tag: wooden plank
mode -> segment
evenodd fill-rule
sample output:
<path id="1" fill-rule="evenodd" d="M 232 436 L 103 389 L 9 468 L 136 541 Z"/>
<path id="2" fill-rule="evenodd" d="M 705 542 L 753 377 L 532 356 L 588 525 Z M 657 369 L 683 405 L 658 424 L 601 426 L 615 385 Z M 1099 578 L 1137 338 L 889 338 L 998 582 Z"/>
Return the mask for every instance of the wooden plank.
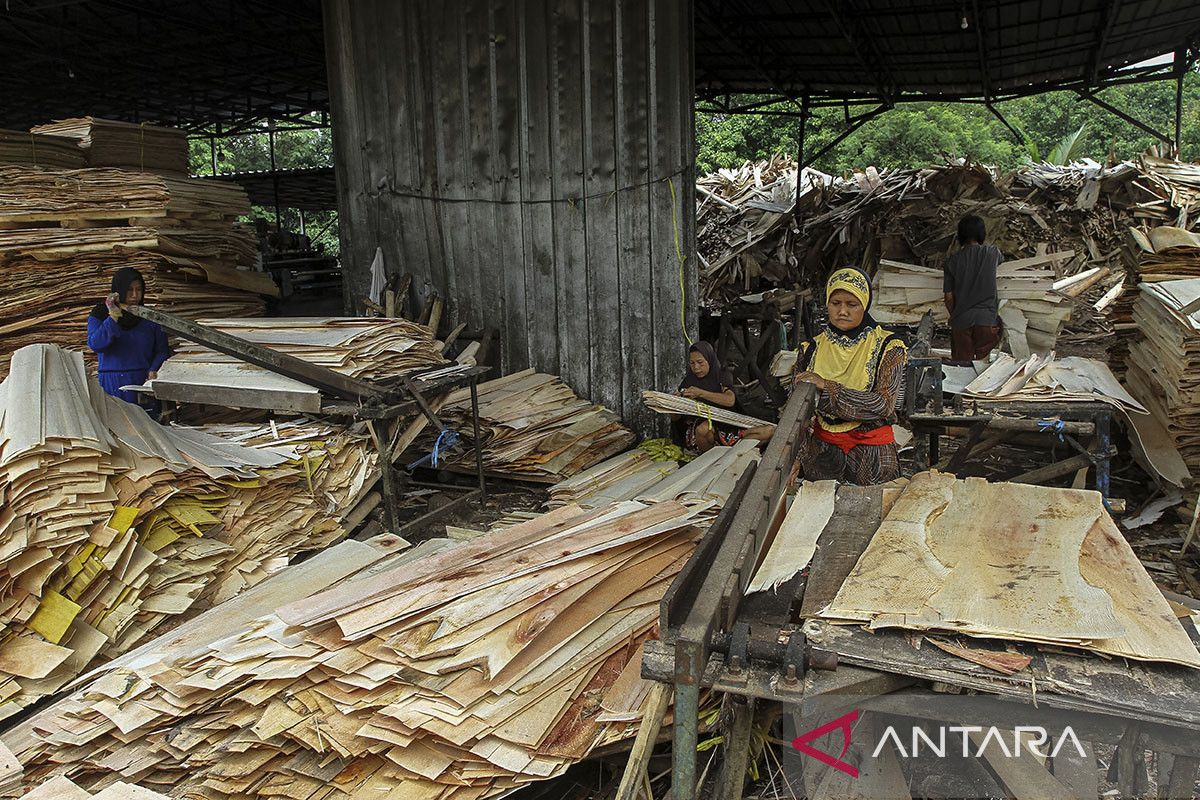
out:
<path id="1" fill-rule="evenodd" d="M 1023 746 L 1019 753 L 1004 753 L 994 740 L 985 741 L 983 733 L 972 731 L 970 735 L 971 740 L 981 751 L 984 759 L 1016 800 L 1079 800 L 1080 796 L 1048 772 L 1040 760 Z M 1006 737 L 1009 742 L 1014 741 L 1011 731 L 1002 731 L 1001 735 Z"/>
<path id="2" fill-rule="evenodd" d="M 639 428 L 652 429 L 657 423 L 652 415 L 641 409 L 640 395 L 649 377 L 656 374 L 653 350 L 645 344 L 655 341 L 652 295 L 646 289 L 653 286 L 652 272 L 654 268 L 650 230 L 651 191 L 647 184 L 651 177 L 649 158 L 649 99 L 648 95 L 649 11 L 647 6 L 622 4 L 617 11 L 616 30 L 618 56 L 614 71 L 616 147 L 616 198 L 618 239 L 620 244 L 618 268 L 621 312 L 616 319 L 621 331 L 619 365 L 623 401 L 619 407 L 626 419 Z M 680 363 L 679 374 L 686 364 Z"/>
<path id="3" fill-rule="evenodd" d="M 819 538 L 805 587 L 800 614 L 806 618 L 814 617 L 833 600 L 845 579 L 858 561 L 882 519 L 882 489 L 843 486 L 838 489 L 837 502 L 838 513 L 834 515 Z"/>
<path id="4" fill-rule="evenodd" d="M 1074 748 L 1066 747 L 1053 757 L 1053 772 L 1056 778 L 1080 798 L 1096 798 L 1100 796 L 1099 785 L 1100 772 L 1092 742 L 1081 742 L 1084 752 L 1082 758 Z"/>
<path id="5" fill-rule="evenodd" d="M 617 791 L 616 800 L 635 800 L 642 788 L 642 782 L 647 766 L 652 755 L 665 714 L 670 703 L 671 694 L 666 684 L 655 683 L 644 705 L 643 723 L 639 728 Z"/>
<path id="6" fill-rule="evenodd" d="M 622 383 L 617 370 L 623 348 L 621 318 L 620 246 L 617 210 L 621 203 L 617 173 L 618 145 L 615 72 L 618 57 L 617 4 L 599 3 L 586 5 L 583 56 L 581 62 L 583 86 L 583 165 L 585 198 L 583 208 L 586 227 L 589 331 L 591 340 L 586 350 L 592 399 L 625 415 L 630 410 L 623 406 Z"/>

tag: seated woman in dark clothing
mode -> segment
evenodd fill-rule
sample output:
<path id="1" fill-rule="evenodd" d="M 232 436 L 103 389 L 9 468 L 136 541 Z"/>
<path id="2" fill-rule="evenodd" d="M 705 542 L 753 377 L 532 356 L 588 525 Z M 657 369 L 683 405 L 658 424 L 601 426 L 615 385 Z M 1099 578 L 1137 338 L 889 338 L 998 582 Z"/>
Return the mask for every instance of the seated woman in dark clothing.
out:
<path id="1" fill-rule="evenodd" d="M 871 288 L 866 274 L 855 268 L 836 269 L 827 283 L 826 298 L 829 320 L 826 330 L 801 345 L 794 382 L 815 384 L 819 392 L 813 429 L 800 454 L 802 476 L 808 480 L 834 480 L 861 485 L 884 483 L 900 476 L 898 452 L 891 424 L 901 386 L 907 354 L 902 339 L 878 325 L 870 316 Z"/>
<path id="2" fill-rule="evenodd" d="M 87 342 L 90 349 L 97 353 L 99 366 L 98 379 L 103 390 L 108 394 L 134 404 L 140 405 L 156 418 L 160 407 L 156 400 L 145 401 L 141 393 L 121 390 L 122 386 L 140 384 L 155 377 L 169 353 L 166 335 L 158 324 L 122 311 L 121 305 L 139 305 L 144 301 L 145 285 L 143 277 L 136 269 L 127 267 L 117 270 L 112 281 L 112 293 L 102 302 L 96 305 L 89 316 Z"/>
<path id="3" fill-rule="evenodd" d="M 688 371 L 679 387 L 679 394 L 683 397 L 716 406 L 736 409 L 737 401 L 733 377 L 727 370 L 723 370 L 712 345 L 704 341 L 698 341 L 690 347 L 688 355 Z M 742 430 L 735 427 L 695 417 L 686 417 L 675 421 L 674 425 L 684 448 L 704 453 L 715 445 L 730 446 L 745 438 L 767 441 L 774 429 L 773 425 Z"/>

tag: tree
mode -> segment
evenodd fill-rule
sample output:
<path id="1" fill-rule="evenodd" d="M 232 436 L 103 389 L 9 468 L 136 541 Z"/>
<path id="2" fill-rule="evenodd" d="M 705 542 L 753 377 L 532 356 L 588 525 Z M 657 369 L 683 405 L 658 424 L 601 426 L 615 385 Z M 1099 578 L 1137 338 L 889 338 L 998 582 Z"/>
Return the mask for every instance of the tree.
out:
<path id="1" fill-rule="evenodd" d="M 1021 141 L 982 105 L 961 103 L 903 103 L 866 124 L 813 164 L 816 168 L 836 174 L 866 167 L 918 167 L 961 157 L 1009 169 L 1025 161 L 1031 149 L 1042 155 L 1082 128 L 1072 153 L 1102 161 L 1111 153 L 1120 159 L 1135 157 L 1160 140 L 1071 92 L 1052 92 L 998 103 L 997 107 L 1024 136 Z M 735 115 L 697 113 L 697 164 L 700 174 L 722 167 L 731 167 L 778 152 L 796 153 L 796 119 L 759 114 Z M 1174 80 L 1107 88 L 1097 96 L 1169 136 L 1174 126 Z M 1200 160 L 1200 74 L 1193 70 L 1184 78 L 1182 158 Z M 809 120 L 805 143 L 806 152 L 813 153 L 835 138 L 846 125 L 841 109 L 817 109 Z M 796 110 L 795 104 L 783 104 L 767 110 Z"/>
<path id="2" fill-rule="evenodd" d="M 194 175 L 208 175 L 217 174 L 271 169 L 270 134 L 263 126 L 251 133 L 214 139 L 199 138 L 189 140 L 190 169 Z M 302 129 L 275 132 L 275 164 L 278 169 L 291 169 L 333 166 L 331 130 L 327 128 Z M 340 249 L 335 210 L 305 213 L 306 229 L 314 244 L 335 257 Z M 285 208 L 280 210 L 280 220 L 283 227 L 298 232 L 300 227 L 299 211 Z M 265 219 L 273 224 L 276 219 L 274 207 L 253 206 L 249 221 L 255 218 Z"/>

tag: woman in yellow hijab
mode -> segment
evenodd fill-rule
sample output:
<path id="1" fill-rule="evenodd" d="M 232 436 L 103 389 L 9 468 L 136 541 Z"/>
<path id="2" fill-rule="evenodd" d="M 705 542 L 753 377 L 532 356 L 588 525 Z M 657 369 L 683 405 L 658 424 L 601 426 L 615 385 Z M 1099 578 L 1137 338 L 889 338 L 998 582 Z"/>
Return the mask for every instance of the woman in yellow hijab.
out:
<path id="1" fill-rule="evenodd" d="M 871 288 L 867 275 L 853 266 L 834 271 L 825 287 L 829 323 L 823 332 L 801 345 L 794 382 L 814 384 L 820 390 L 812 434 L 805 444 L 800 457 L 803 477 L 808 480 L 834 480 L 861 485 L 884 483 L 899 477 L 898 453 L 891 424 L 895 416 L 896 401 L 902 386 L 906 350 L 902 339 L 878 325 L 870 316 Z"/>

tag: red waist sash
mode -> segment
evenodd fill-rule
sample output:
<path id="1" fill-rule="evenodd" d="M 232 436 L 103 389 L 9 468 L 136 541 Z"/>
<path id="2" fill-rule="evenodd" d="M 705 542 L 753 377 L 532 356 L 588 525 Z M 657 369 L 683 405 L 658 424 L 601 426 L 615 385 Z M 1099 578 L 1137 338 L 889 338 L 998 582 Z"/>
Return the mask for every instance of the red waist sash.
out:
<path id="1" fill-rule="evenodd" d="M 892 426 L 886 425 L 865 431 L 856 429 L 844 432 L 834 432 L 824 429 L 818 422 L 813 429 L 814 435 L 820 440 L 839 447 L 845 454 L 858 445 L 881 445 L 892 444 L 896 442 Z"/>

